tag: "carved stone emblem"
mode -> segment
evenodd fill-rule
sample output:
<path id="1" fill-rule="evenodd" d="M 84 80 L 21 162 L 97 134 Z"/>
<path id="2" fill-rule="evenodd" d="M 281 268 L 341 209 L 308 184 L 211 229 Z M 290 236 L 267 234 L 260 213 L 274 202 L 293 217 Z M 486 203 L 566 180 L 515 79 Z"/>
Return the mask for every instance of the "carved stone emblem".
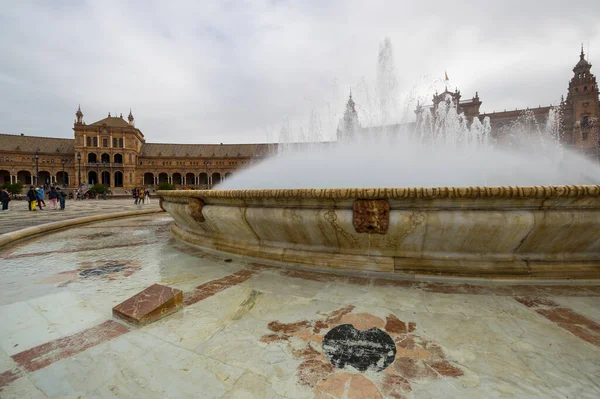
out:
<path id="1" fill-rule="evenodd" d="M 389 217 L 390 209 L 388 200 L 355 200 L 353 207 L 353 224 L 357 233 L 367 233 L 386 234 L 389 224 Z"/>
<path id="2" fill-rule="evenodd" d="M 205 220 L 204 216 L 202 214 L 202 209 L 204 205 L 204 203 L 201 199 L 195 198 L 188 198 L 188 211 L 190 216 L 195 220 L 199 222 L 204 222 Z"/>

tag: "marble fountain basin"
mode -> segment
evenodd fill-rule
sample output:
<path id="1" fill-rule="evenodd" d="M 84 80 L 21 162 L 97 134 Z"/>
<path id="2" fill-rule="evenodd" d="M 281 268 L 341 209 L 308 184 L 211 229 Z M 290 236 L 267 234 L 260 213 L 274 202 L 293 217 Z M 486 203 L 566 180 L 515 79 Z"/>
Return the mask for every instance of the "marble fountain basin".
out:
<path id="1" fill-rule="evenodd" d="M 174 217 L 173 235 L 186 242 L 207 249 L 286 264 L 324 268 L 417 275 L 553 279 L 600 278 L 600 185 L 582 186 L 478 187 L 339 189 L 192 190 L 158 191 L 161 207 Z"/>

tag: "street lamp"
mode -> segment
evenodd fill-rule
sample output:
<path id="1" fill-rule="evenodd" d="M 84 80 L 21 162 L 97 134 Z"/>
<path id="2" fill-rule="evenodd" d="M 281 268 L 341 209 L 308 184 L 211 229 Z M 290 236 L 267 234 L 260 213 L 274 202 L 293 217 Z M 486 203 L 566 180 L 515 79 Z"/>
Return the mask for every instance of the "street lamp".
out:
<path id="1" fill-rule="evenodd" d="M 39 156 L 37 150 L 34 157 L 35 158 L 36 166 L 36 185 L 39 185 Z"/>
<path id="2" fill-rule="evenodd" d="M 67 186 L 66 185 L 65 172 L 65 166 L 66 160 L 64 159 L 61 160 L 63 171 L 62 169 L 63 175 L 63 187 Z"/>
<path id="3" fill-rule="evenodd" d="M 209 169 L 210 163 L 209 161 L 205 161 L 205 167 L 207 178 L 207 187 L 210 191 L 210 182 Z"/>
<path id="4" fill-rule="evenodd" d="M 80 152 L 77 153 L 78 167 L 78 185 L 81 186 L 81 156 Z"/>

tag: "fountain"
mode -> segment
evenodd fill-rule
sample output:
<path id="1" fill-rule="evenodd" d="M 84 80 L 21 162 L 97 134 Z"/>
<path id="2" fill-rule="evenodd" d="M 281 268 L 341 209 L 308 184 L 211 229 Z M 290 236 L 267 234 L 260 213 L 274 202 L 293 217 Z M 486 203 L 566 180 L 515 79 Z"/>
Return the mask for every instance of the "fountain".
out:
<path id="1" fill-rule="evenodd" d="M 282 153 L 237 175 L 214 191 L 160 191 L 161 205 L 175 220 L 172 230 L 174 236 L 203 248 L 286 264 L 323 268 L 416 275 L 555 279 L 600 278 L 600 166 L 560 146 L 558 110 L 552 110 L 544 127 L 539 125 L 531 113 L 526 113 L 503 133 L 504 142 L 496 142 L 491 138 L 489 120 L 467 120 L 449 96 L 433 109 L 423 109 L 415 123 L 396 126 L 376 135 L 368 127 L 342 135 L 352 140 L 314 145 Z M 390 112 L 381 112 L 387 121 Z M 350 112 L 355 104 L 349 102 Z"/>

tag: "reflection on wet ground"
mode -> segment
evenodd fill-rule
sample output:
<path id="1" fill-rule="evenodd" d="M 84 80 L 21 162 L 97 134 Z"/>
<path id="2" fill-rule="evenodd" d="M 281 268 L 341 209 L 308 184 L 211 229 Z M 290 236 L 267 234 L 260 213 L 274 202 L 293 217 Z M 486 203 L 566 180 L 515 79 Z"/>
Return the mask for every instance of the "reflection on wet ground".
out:
<path id="1" fill-rule="evenodd" d="M 0 250 L 0 397 L 174 397 L 347 398 L 508 397 L 529 398 L 600 397 L 600 286 L 592 283 L 532 284 L 415 281 L 291 268 L 282 268 L 237 257 L 211 254 L 175 241 L 170 234 L 171 217 L 164 214 L 96 223 L 62 231 Z M 184 291 L 184 309 L 140 329 L 112 318 L 112 307 L 157 282 Z"/>

